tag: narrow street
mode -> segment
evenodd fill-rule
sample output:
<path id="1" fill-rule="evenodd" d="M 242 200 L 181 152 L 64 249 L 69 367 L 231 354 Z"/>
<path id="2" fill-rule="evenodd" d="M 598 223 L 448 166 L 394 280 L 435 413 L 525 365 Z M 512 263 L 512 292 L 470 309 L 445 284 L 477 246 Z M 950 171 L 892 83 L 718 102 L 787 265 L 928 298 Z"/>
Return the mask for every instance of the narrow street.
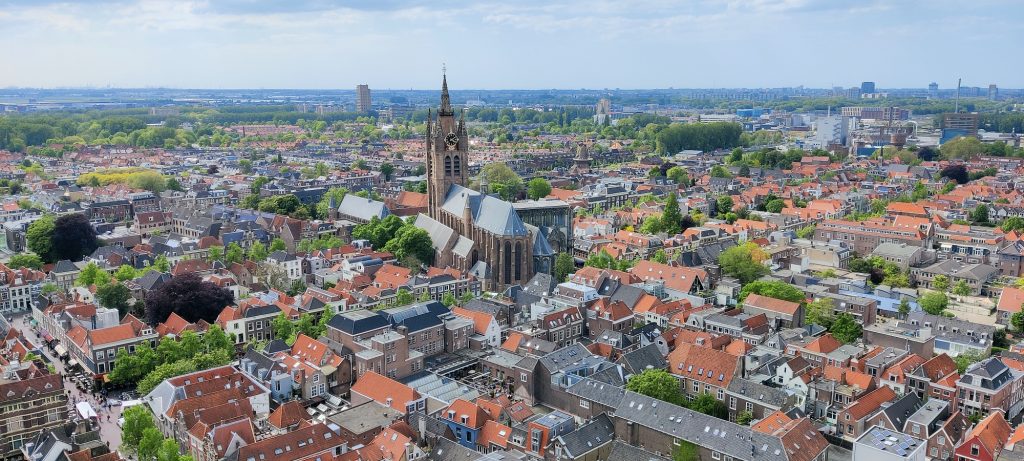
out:
<path id="1" fill-rule="evenodd" d="M 43 339 L 34 331 L 29 323 L 30 317 L 26 315 L 21 315 L 11 319 L 11 326 L 20 331 L 26 339 L 32 342 L 55 368 L 57 373 L 61 375 L 66 394 L 69 398 L 68 404 L 69 419 L 73 419 L 77 414 L 76 403 L 82 401 L 88 401 L 99 416 L 100 436 L 109 446 L 113 450 L 117 450 L 121 442 L 121 431 L 116 422 L 122 413 L 120 404 L 107 409 L 102 406 L 103 401 L 101 396 L 89 394 L 79 390 L 65 372 L 63 363 L 52 354 L 45 345 Z"/>

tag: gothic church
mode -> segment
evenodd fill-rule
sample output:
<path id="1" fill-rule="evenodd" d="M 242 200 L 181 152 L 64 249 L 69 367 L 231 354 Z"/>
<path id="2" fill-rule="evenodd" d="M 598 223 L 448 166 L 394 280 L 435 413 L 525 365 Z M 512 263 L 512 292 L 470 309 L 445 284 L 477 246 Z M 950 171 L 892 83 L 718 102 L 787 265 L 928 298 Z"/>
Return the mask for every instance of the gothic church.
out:
<path id="1" fill-rule="evenodd" d="M 550 271 L 555 254 L 538 228 L 525 224 L 509 202 L 468 188 L 469 152 L 468 132 L 463 112 L 457 121 L 450 100 L 445 76 L 442 83 L 441 101 L 436 115 L 428 113 L 426 142 L 426 164 L 428 188 L 428 215 L 420 214 L 415 224 L 429 233 L 436 253 L 434 265 L 438 267 L 450 267 L 469 272 L 481 280 L 484 289 L 490 291 L 502 291 L 509 286 L 522 284 L 530 280 L 537 270 Z"/>

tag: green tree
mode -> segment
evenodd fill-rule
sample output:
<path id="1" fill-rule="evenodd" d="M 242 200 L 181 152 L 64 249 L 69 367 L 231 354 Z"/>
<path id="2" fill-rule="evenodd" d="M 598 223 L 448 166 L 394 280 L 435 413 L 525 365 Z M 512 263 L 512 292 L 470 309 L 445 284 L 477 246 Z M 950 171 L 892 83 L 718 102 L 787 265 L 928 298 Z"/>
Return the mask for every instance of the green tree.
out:
<path id="1" fill-rule="evenodd" d="M 261 262 L 265 260 L 269 254 L 265 245 L 259 241 L 255 241 L 250 247 L 248 253 L 248 258 L 253 261 L 257 262 Z"/>
<path id="2" fill-rule="evenodd" d="M 325 219 L 328 217 L 330 209 L 330 205 L 332 198 L 336 206 L 340 206 L 344 198 L 349 192 L 347 188 L 341 187 L 331 187 L 324 195 L 316 207 L 316 212 L 318 217 Z"/>
<path id="3" fill-rule="evenodd" d="M 415 299 L 410 291 L 404 288 L 399 288 L 396 293 L 396 305 L 401 306 L 408 305 L 413 303 Z"/>
<path id="4" fill-rule="evenodd" d="M 202 338 L 205 351 L 210 352 L 223 351 L 232 355 L 234 354 L 235 349 L 232 341 L 228 336 L 226 332 L 217 325 L 211 325 Z"/>
<path id="5" fill-rule="evenodd" d="M 950 286 L 950 282 L 948 277 L 943 274 L 939 274 L 933 278 L 931 285 L 932 288 L 937 291 L 944 292 L 948 290 Z"/>
<path id="6" fill-rule="evenodd" d="M 447 307 L 451 307 L 455 305 L 457 301 L 453 293 L 449 292 L 444 294 L 440 302 Z"/>
<path id="7" fill-rule="evenodd" d="M 727 195 L 722 195 L 717 198 L 716 203 L 716 208 L 719 214 L 727 213 L 733 211 L 734 203 L 732 197 Z"/>
<path id="8" fill-rule="evenodd" d="M 503 199 L 507 201 L 511 201 L 515 199 L 522 190 L 523 186 L 522 179 L 506 164 L 502 162 L 496 162 L 485 165 L 481 170 L 479 177 L 480 184 L 486 180 L 491 190 L 496 193 Z"/>
<path id="9" fill-rule="evenodd" d="M 663 264 L 668 264 L 668 258 L 667 254 L 664 249 L 659 249 L 653 254 L 652 259 L 654 261 Z"/>
<path id="10" fill-rule="evenodd" d="M 919 298 L 918 302 L 920 306 L 926 313 L 934 315 L 942 315 L 945 310 L 948 306 L 948 298 L 946 294 L 942 292 L 933 291 L 925 294 Z"/>
<path id="11" fill-rule="evenodd" d="M 163 439 L 163 441 L 158 450 L 156 460 L 159 461 L 180 461 L 180 448 L 176 440 L 169 438 Z"/>
<path id="12" fill-rule="evenodd" d="M 96 299 L 105 307 L 113 309 L 117 309 L 122 317 L 129 312 L 130 306 L 129 301 L 132 296 L 131 291 L 121 283 L 108 283 L 98 287 L 96 290 Z"/>
<path id="13" fill-rule="evenodd" d="M 682 232 L 682 223 L 683 219 L 675 192 L 670 192 L 666 199 L 666 204 L 661 219 L 661 226 L 662 230 L 671 236 Z"/>
<path id="14" fill-rule="evenodd" d="M 575 273 L 576 269 L 574 259 L 571 254 L 562 251 L 556 258 L 554 266 L 554 277 L 556 282 L 560 283 L 567 280 L 569 275 Z"/>
<path id="15" fill-rule="evenodd" d="M 700 449 L 698 446 L 691 442 L 685 440 L 681 440 L 672 453 L 672 461 L 701 461 Z"/>
<path id="16" fill-rule="evenodd" d="M 245 258 L 244 251 L 238 243 L 232 241 L 229 245 L 225 253 L 224 260 L 225 264 L 239 263 L 243 262 Z"/>
<path id="17" fill-rule="evenodd" d="M 283 239 L 279 238 L 274 238 L 271 243 L 269 250 L 271 252 L 279 251 L 283 251 L 287 248 L 285 243 Z"/>
<path id="18" fill-rule="evenodd" d="M 117 354 L 114 366 L 109 375 L 110 380 L 115 384 L 125 386 L 136 383 L 148 374 L 158 363 L 158 356 L 148 342 L 144 341 L 135 347 L 135 352 L 130 354 L 126 353 Z"/>
<path id="19" fill-rule="evenodd" d="M 798 238 L 804 239 L 808 239 L 812 238 L 816 229 L 816 225 L 805 226 L 797 229 L 796 233 Z"/>
<path id="20" fill-rule="evenodd" d="M 741 291 L 740 300 L 745 299 L 750 293 L 754 293 L 764 296 L 800 303 L 804 301 L 806 297 L 802 291 L 794 286 L 785 282 L 774 280 L 758 280 L 745 285 Z"/>
<path id="21" fill-rule="evenodd" d="M 684 405 L 685 400 L 681 390 L 679 381 L 673 376 L 666 371 L 661 369 L 647 369 L 640 373 L 629 378 L 626 384 L 626 389 L 647 396 L 678 405 Z"/>
<path id="22" fill-rule="evenodd" d="M 292 337 L 295 332 L 295 324 L 282 312 L 277 315 L 272 321 L 272 330 L 274 334 L 274 338 L 284 340 Z"/>
<path id="23" fill-rule="evenodd" d="M 728 419 L 728 409 L 724 402 L 717 400 L 714 396 L 706 392 L 701 394 L 687 405 L 691 409 L 698 412 L 721 419 Z"/>
<path id="24" fill-rule="evenodd" d="M 752 413 L 748 411 L 743 411 L 737 414 L 736 423 L 743 426 L 746 426 L 750 424 L 754 418 Z"/>
<path id="25" fill-rule="evenodd" d="M 637 231 L 641 233 L 652 235 L 657 234 L 663 231 L 663 227 L 661 217 L 657 215 L 652 215 L 645 218 L 643 222 Z"/>
<path id="26" fill-rule="evenodd" d="M 774 199 L 774 200 L 767 202 L 765 206 L 765 210 L 772 213 L 779 213 L 785 208 L 785 204 L 784 200 L 780 199 Z"/>
<path id="27" fill-rule="evenodd" d="M 1004 220 L 1000 228 L 1005 232 L 1024 230 L 1024 218 L 1015 216 L 1008 218 Z"/>
<path id="28" fill-rule="evenodd" d="M 979 204 L 974 210 L 971 214 L 971 218 L 974 223 L 984 224 L 989 222 L 989 212 L 988 208 L 986 204 Z"/>
<path id="29" fill-rule="evenodd" d="M 168 176 L 165 182 L 165 186 L 164 186 L 166 190 L 177 191 L 183 191 L 184 189 L 180 182 L 176 178 L 172 176 Z"/>
<path id="30" fill-rule="evenodd" d="M 715 165 L 710 171 L 710 176 L 720 178 L 730 178 L 733 176 L 729 172 L 724 166 L 720 165 Z"/>
<path id="31" fill-rule="evenodd" d="M 910 309 L 910 305 L 908 299 L 901 299 L 899 304 L 898 309 L 899 314 L 905 318 L 908 313 L 909 315 Z"/>
<path id="32" fill-rule="evenodd" d="M 422 263 L 431 264 L 435 254 L 432 241 L 426 230 L 410 225 L 405 225 L 398 230 L 393 238 L 384 245 L 383 249 L 395 255 L 397 259 L 403 260 L 410 256 L 415 258 Z"/>
<path id="33" fill-rule="evenodd" d="M 666 173 L 666 176 L 677 184 L 685 186 L 689 184 L 689 178 L 687 170 L 684 168 L 679 166 L 675 166 L 668 169 Z"/>
<path id="34" fill-rule="evenodd" d="M 160 255 L 155 258 L 154 262 L 151 267 L 155 268 L 158 272 L 166 273 L 170 271 L 170 264 L 168 260 L 165 255 Z"/>
<path id="35" fill-rule="evenodd" d="M 846 344 L 852 343 L 862 336 L 862 326 L 848 313 L 841 313 L 834 320 L 829 331 L 837 340 Z"/>
<path id="36" fill-rule="evenodd" d="M 834 320 L 834 299 L 826 297 L 821 297 L 807 304 L 805 310 L 806 323 L 819 325 L 827 329 L 831 326 Z"/>
<path id="37" fill-rule="evenodd" d="M 30 224 L 26 232 L 26 239 L 29 250 L 38 255 L 46 262 L 56 262 L 52 253 L 52 238 L 55 227 L 54 217 L 51 215 L 44 215 Z"/>
<path id="38" fill-rule="evenodd" d="M 122 416 L 124 420 L 122 427 L 122 444 L 131 451 L 137 451 L 145 430 L 149 428 L 157 429 L 148 407 L 144 405 L 137 405 L 128 408 L 123 411 Z"/>
<path id="39" fill-rule="evenodd" d="M 380 172 L 384 177 L 385 181 L 390 181 L 395 169 L 394 165 L 387 163 L 383 163 L 380 167 Z"/>
<path id="40" fill-rule="evenodd" d="M 527 194 L 530 199 L 537 200 L 548 196 L 551 192 L 552 188 L 549 182 L 543 178 L 538 177 L 530 180 L 527 185 Z"/>
<path id="41" fill-rule="evenodd" d="M 959 373 L 963 374 L 971 364 L 979 362 L 987 357 L 987 355 L 975 349 L 968 349 L 968 350 L 959 354 L 954 358 L 954 362 L 956 363 Z"/>
<path id="42" fill-rule="evenodd" d="M 98 287 L 106 284 L 111 281 L 111 277 L 109 273 L 100 267 L 94 262 L 90 262 L 81 270 L 78 277 L 74 283 L 78 286 L 82 286 L 86 287 L 94 285 Z"/>
<path id="43" fill-rule="evenodd" d="M 737 279 L 744 285 L 749 284 L 769 273 L 769 269 L 762 262 L 765 258 L 764 253 L 759 246 L 752 242 L 748 242 L 727 249 L 720 254 L 719 259 L 719 265 L 724 273 Z"/>
<path id="44" fill-rule="evenodd" d="M 964 136 L 945 142 L 940 146 L 940 150 L 943 157 L 947 159 L 967 159 L 972 158 L 984 152 L 982 144 L 978 138 L 971 136 Z"/>
<path id="45" fill-rule="evenodd" d="M 121 265 L 114 274 L 114 277 L 117 281 L 122 282 L 135 279 L 138 275 L 137 271 L 132 266 L 128 265 Z"/>
<path id="46" fill-rule="evenodd" d="M 196 365 L 192 360 L 185 359 L 174 362 L 162 364 L 158 366 L 141 380 L 137 387 L 137 391 L 142 395 L 147 394 L 167 378 L 178 376 L 196 371 L 197 369 Z"/>
<path id="47" fill-rule="evenodd" d="M 1014 330 L 1018 332 L 1024 332 L 1024 311 L 1019 311 L 1015 313 L 1011 316 L 1010 323 Z"/>
<path id="48" fill-rule="evenodd" d="M 163 435 L 156 427 L 148 427 L 143 431 L 141 439 L 138 445 L 137 453 L 140 460 L 150 460 L 155 459 L 164 439 Z"/>
<path id="49" fill-rule="evenodd" d="M 970 295 L 972 291 L 968 284 L 963 280 L 959 280 L 954 286 L 952 291 L 954 295 L 961 296 L 966 296 Z"/>
<path id="50" fill-rule="evenodd" d="M 224 250 L 223 246 L 211 246 L 208 250 L 208 258 L 207 258 L 210 262 L 219 261 L 224 261 Z"/>
<path id="51" fill-rule="evenodd" d="M 37 270 L 41 269 L 43 265 L 42 259 L 36 253 L 20 253 L 12 256 L 8 262 L 8 266 L 15 269 L 22 268 L 27 268 Z"/>

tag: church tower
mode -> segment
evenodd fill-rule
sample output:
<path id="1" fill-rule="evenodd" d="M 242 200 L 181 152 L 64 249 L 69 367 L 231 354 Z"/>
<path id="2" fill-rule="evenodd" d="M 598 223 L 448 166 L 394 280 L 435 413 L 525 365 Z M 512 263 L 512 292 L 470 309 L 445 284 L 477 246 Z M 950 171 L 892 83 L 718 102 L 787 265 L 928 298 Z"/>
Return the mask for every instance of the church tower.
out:
<path id="1" fill-rule="evenodd" d="M 446 75 L 443 75 L 440 105 L 434 118 L 428 111 L 426 145 L 429 217 L 440 220 L 440 211 L 451 185 L 466 186 L 468 176 L 468 136 L 463 112 L 457 122 L 449 97 Z"/>

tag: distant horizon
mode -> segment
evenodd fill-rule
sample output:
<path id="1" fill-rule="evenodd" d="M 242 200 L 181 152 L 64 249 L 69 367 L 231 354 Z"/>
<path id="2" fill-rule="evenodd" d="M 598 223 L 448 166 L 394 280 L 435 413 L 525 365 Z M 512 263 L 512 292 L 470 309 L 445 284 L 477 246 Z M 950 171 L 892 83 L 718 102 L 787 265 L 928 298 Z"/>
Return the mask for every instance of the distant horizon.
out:
<path id="1" fill-rule="evenodd" d="M 438 88 L 442 66 L 447 65 L 450 88 L 597 89 L 614 88 L 663 89 L 792 88 L 795 81 L 809 88 L 850 87 L 869 80 L 884 88 L 920 88 L 935 80 L 944 88 L 955 87 L 957 77 L 982 88 L 993 82 L 1002 88 L 1024 88 L 1024 77 L 1017 44 L 1024 43 L 1024 2 L 1017 0 L 977 0 L 967 8 L 956 0 L 647 0 L 522 0 L 513 2 L 450 0 L 293 0 L 285 3 L 259 0 L 0 0 L 0 47 L 6 52 L 0 87 L 43 88 L 317 89 L 354 87 L 361 82 L 379 88 Z"/>
<path id="2" fill-rule="evenodd" d="M 355 84 L 351 88 L 333 87 L 186 87 L 164 86 L 62 86 L 44 87 L 14 86 L 0 87 L 0 91 L 34 90 L 42 91 L 83 90 L 110 90 L 131 91 L 136 90 L 207 91 L 339 91 L 355 92 Z M 592 87 L 531 87 L 459 88 L 449 86 L 451 93 L 479 91 L 672 91 L 695 90 L 790 90 L 795 89 L 832 91 L 834 87 L 821 87 L 802 85 L 793 86 L 729 87 L 613 87 L 602 88 Z M 440 92 L 440 85 L 436 88 L 419 88 L 375 87 L 371 84 L 365 82 L 371 91 L 395 91 Z M 884 93 L 890 91 L 929 90 L 927 85 L 919 87 L 888 87 L 876 86 L 876 93 Z M 980 85 L 963 83 L 961 88 L 976 88 L 987 89 L 989 84 Z M 1020 87 L 1005 87 L 997 85 L 997 89 L 1011 91 L 1024 90 L 1024 86 Z M 957 86 L 945 87 L 940 85 L 937 91 L 955 91 Z M 859 88 L 859 85 L 842 86 L 843 89 Z"/>

